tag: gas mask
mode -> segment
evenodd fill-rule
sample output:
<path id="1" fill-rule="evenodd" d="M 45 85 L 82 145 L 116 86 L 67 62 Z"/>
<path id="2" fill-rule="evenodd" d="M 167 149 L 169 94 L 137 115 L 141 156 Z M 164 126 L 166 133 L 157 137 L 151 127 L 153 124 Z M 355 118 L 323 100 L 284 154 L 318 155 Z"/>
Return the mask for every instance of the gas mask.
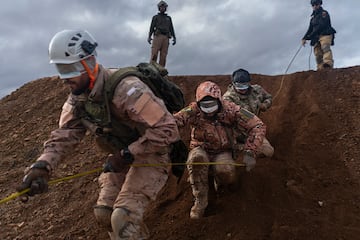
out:
<path id="1" fill-rule="evenodd" d="M 216 99 L 212 99 L 214 100 L 203 100 L 199 102 L 199 106 L 202 112 L 203 111 L 205 113 L 210 114 L 215 112 L 218 111 L 219 107 L 218 100 Z"/>

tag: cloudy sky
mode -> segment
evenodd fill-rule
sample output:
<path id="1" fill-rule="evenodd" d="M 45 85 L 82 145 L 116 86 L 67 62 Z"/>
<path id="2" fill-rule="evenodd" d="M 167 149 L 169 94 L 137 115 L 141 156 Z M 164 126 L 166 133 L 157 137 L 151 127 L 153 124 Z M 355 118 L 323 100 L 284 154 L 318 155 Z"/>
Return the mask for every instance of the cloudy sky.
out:
<path id="1" fill-rule="evenodd" d="M 203 75 L 230 74 L 237 68 L 241 67 L 258 74 L 277 75 L 284 73 L 298 49 L 300 50 L 287 73 L 315 69 L 315 61 L 309 45 L 300 49 L 300 41 L 307 29 L 312 10 L 308 0 L 168 0 L 168 13 L 172 18 L 177 38 L 177 44 L 170 47 L 167 62 L 167 67 L 171 75 Z M 93 35 L 99 44 L 97 49 L 99 62 L 108 67 L 127 66 L 150 60 L 150 46 L 146 41 L 152 16 L 156 14 L 158 1 L 147 0 L 2 0 L 0 11 L 0 49 L 1 53 L 0 64 L 0 97 L 5 96 L 28 82 L 43 77 L 56 75 L 55 68 L 48 63 L 48 44 L 55 33 L 64 29 L 86 29 Z M 333 27 L 337 30 L 335 45 L 332 47 L 336 68 L 360 65 L 359 30 L 360 16 L 358 12 L 360 5 L 360 0 L 323 0 L 323 6 L 330 14 Z"/>

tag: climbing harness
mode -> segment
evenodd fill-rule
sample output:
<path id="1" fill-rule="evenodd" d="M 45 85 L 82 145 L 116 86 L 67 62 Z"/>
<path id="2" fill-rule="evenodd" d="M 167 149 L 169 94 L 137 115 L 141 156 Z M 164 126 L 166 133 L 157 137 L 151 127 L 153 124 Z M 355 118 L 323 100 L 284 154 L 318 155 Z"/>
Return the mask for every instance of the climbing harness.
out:
<path id="1" fill-rule="evenodd" d="M 201 162 L 197 163 L 155 163 L 133 164 L 129 165 L 132 167 L 161 167 L 166 166 L 185 165 L 231 165 L 237 167 L 243 167 L 246 165 L 241 163 L 218 162 L 217 162 Z M 88 175 L 95 173 L 102 172 L 104 168 L 96 168 L 96 169 L 69 176 L 62 178 L 49 181 L 48 185 L 53 185 L 57 183 L 69 180 Z M 30 191 L 30 187 L 20 192 L 13 193 L 7 197 L 3 199 L 0 200 L 0 204 L 2 204 L 14 199 Z"/>

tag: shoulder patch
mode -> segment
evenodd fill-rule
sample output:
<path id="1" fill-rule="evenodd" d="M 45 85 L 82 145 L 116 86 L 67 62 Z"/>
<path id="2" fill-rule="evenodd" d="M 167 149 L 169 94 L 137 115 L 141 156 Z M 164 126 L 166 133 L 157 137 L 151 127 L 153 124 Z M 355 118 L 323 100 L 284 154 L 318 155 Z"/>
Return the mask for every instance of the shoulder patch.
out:
<path id="1" fill-rule="evenodd" d="M 161 120 L 161 119 L 166 113 L 162 107 L 155 101 L 154 101 L 148 93 L 143 93 L 139 99 L 135 102 L 133 110 L 134 113 L 139 115 L 149 126 L 153 126 Z"/>
<path id="2" fill-rule="evenodd" d="M 327 16 L 327 12 L 323 11 L 322 13 L 322 17 L 326 17 Z"/>
<path id="3" fill-rule="evenodd" d="M 192 110 L 191 106 L 188 106 L 184 108 L 179 112 L 188 112 L 186 113 L 192 112 Z"/>
<path id="4" fill-rule="evenodd" d="M 248 121 L 254 117 L 254 114 L 244 108 L 241 108 L 239 112 L 240 112 L 241 117 L 246 121 Z"/>

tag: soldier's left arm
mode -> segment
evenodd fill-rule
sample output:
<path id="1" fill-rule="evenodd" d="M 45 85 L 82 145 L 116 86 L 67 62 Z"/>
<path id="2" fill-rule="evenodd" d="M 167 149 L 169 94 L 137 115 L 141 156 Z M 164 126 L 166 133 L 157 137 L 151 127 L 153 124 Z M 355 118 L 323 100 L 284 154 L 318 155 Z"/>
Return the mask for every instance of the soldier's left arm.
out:
<path id="1" fill-rule="evenodd" d="M 261 145 L 265 136 L 266 132 L 266 125 L 254 114 L 238 106 L 237 105 L 235 109 L 234 107 L 235 118 L 237 121 L 238 127 L 246 129 L 248 131 L 247 136 L 248 134 L 244 148 L 244 150 L 249 150 L 257 154 L 257 150 Z"/>
<path id="2" fill-rule="evenodd" d="M 135 77 L 127 77 L 128 81 L 123 80 L 116 88 L 113 102 L 115 105 L 117 110 L 127 115 L 134 124 L 143 127 L 143 134 L 134 142 L 129 145 L 128 148 L 133 155 L 142 154 L 155 153 L 164 151 L 170 144 L 180 139 L 179 131 L 174 118 L 169 112 L 161 99 L 157 98 L 149 88 L 139 79 Z"/>

